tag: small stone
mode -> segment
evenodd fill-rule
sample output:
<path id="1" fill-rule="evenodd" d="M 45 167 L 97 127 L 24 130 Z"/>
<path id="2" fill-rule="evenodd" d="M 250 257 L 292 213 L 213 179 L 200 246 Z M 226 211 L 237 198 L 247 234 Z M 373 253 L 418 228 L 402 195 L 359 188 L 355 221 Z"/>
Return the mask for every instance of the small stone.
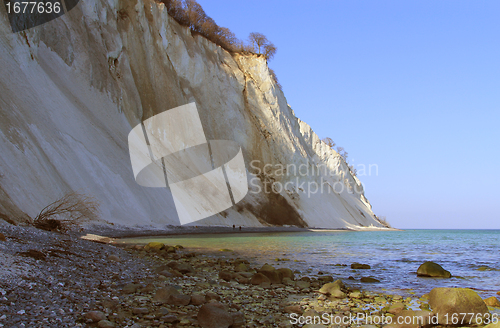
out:
<path id="1" fill-rule="evenodd" d="M 227 271 L 223 270 L 225 271 L 220 271 L 219 274 L 219 278 L 226 281 L 230 281 L 232 280 L 232 276 L 231 272 Z"/>
<path id="2" fill-rule="evenodd" d="M 176 295 L 171 295 L 168 301 L 168 305 L 169 304 L 177 306 L 187 306 L 190 302 L 191 300 L 191 296 L 187 295 L 179 294 L 174 294 Z"/>
<path id="3" fill-rule="evenodd" d="M 402 303 L 394 303 L 396 304 L 392 304 L 387 311 L 387 312 L 392 314 L 396 314 L 404 310 L 405 309 L 405 305 Z"/>
<path id="4" fill-rule="evenodd" d="M 102 320 L 98 322 L 98 327 L 103 328 L 113 328 L 116 326 L 110 321 L 106 320 Z"/>
<path id="5" fill-rule="evenodd" d="M 329 282 L 333 282 L 334 280 L 335 279 L 331 276 L 325 275 L 321 275 L 323 276 L 319 276 L 318 279 L 319 281 L 328 283 Z"/>
<path id="6" fill-rule="evenodd" d="M 147 314 L 149 313 L 149 309 L 145 307 L 142 307 L 138 308 L 133 308 L 132 311 L 133 314 Z"/>
<path id="7" fill-rule="evenodd" d="M 167 315 L 162 317 L 161 316 L 161 320 L 167 323 L 173 323 L 179 321 L 176 315 Z"/>
<path id="8" fill-rule="evenodd" d="M 114 255 L 109 255 L 108 258 L 109 261 L 120 262 L 120 258 L 118 256 Z"/>
<path id="9" fill-rule="evenodd" d="M 484 299 L 484 301 L 487 306 L 496 307 L 500 307 L 500 303 L 498 299 L 495 297 L 494 296 Z"/>
<path id="10" fill-rule="evenodd" d="M 163 243 L 159 242 L 150 242 L 144 247 L 147 249 L 151 249 L 157 251 L 158 251 L 164 248 L 166 246 Z"/>
<path id="11" fill-rule="evenodd" d="M 381 282 L 377 279 L 372 277 L 362 277 L 360 280 L 361 282 L 366 283 L 376 283 Z"/>
<path id="12" fill-rule="evenodd" d="M 0 233 L 0 241 L 4 241 L 5 243 L 6 239 L 6 238 L 4 234 L 2 233 Z"/>
<path id="13" fill-rule="evenodd" d="M 131 294 L 136 293 L 136 292 L 140 286 L 140 284 L 137 284 L 131 283 L 126 285 L 125 285 L 122 290 L 122 293 L 125 294 Z"/>
<path id="14" fill-rule="evenodd" d="M 366 264 L 361 264 L 356 262 L 351 264 L 351 269 L 371 269 L 370 265 Z"/>
<path id="15" fill-rule="evenodd" d="M 192 294 L 191 297 L 191 304 L 196 306 L 200 305 L 205 304 L 206 300 L 205 296 L 204 296 L 200 294 Z"/>
<path id="16" fill-rule="evenodd" d="M 300 289 L 304 289 L 309 288 L 311 284 L 309 283 L 311 282 L 305 281 L 296 281 L 294 285 Z"/>
<path id="17" fill-rule="evenodd" d="M 291 313 L 299 314 L 299 315 L 303 313 L 303 311 L 300 305 L 289 305 L 291 306 L 287 306 L 284 308 L 284 312 L 286 313 L 293 314 Z"/>
<path id="18" fill-rule="evenodd" d="M 245 315 L 241 312 L 236 312 L 231 314 L 233 321 L 233 325 L 232 323 L 231 328 L 240 328 L 245 327 L 246 322 Z"/>
<path id="19" fill-rule="evenodd" d="M 162 288 L 158 290 L 153 298 L 153 301 L 162 303 L 166 303 L 168 302 L 171 295 L 176 295 L 180 293 L 174 287 L 170 286 L 168 287 Z"/>
<path id="20" fill-rule="evenodd" d="M 90 311 L 86 313 L 85 314 L 85 318 L 89 319 L 93 322 L 98 322 L 104 320 L 106 320 L 106 316 L 103 312 L 99 311 Z"/>
<path id="21" fill-rule="evenodd" d="M 341 280 L 337 280 L 337 281 L 330 283 L 328 283 L 322 286 L 319 291 L 320 293 L 328 295 L 333 293 L 332 292 L 335 290 L 341 290 L 341 288 L 344 288 L 344 285 L 342 281 Z"/>
<path id="22" fill-rule="evenodd" d="M 233 318 L 230 313 L 226 311 L 224 305 L 217 303 L 209 303 L 202 306 L 199 311 L 197 317 L 199 325 L 203 328 L 226 328 L 230 327 L 233 323 Z"/>

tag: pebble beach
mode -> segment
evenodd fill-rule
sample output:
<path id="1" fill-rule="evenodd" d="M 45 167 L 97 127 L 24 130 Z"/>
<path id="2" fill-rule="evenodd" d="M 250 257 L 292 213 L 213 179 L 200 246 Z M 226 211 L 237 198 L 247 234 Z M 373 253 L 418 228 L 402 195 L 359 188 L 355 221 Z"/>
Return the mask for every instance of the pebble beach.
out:
<path id="1" fill-rule="evenodd" d="M 387 326 L 410 327 L 443 325 L 443 321 L 432 323 L 432 297 L 439 301 L 439 295 L 428 294 L 407 296 L 371 291 L 369 286 L 377 281 L 367 274 L 365 278 L 366 288 L 352 287 L 349 277 L 335 277 L 313 269 L 303 273 L 295 269 L 293 260 L 276 258 L 276 263 L 257 263 L 230 249 L 208 250 L 192 249 L 178 245 L 166 245 L 158 242 L 145 245 L 101 243 L 82 239 L 80 233 L 69 232 L 64 234 L 2 223 L 0 230 L 0 327 L 256 327 L 326 327 Z M 495 323 L 497 299 L 493 296 L 485 302 L 480 297 L 477 311 L 484 320 L 478 326 Z M 420 316 L 427 322 L 422 324 L 397 324 L 398 316 Z M 353 270 L 366 270 L 366 264 L 351 263 Z M 478 300 L 472 295 L 472 301 Z"/>

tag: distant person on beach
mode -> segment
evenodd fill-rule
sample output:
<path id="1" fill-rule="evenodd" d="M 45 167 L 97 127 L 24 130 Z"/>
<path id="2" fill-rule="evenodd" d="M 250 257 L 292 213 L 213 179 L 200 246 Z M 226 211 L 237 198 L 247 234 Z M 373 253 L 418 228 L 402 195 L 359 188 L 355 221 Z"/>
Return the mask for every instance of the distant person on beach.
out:
<path id="1" fill-rule="evenodd" d="M 233 223 L 233 231 L 235 229 L 235 225 Z"/>
<path id="2" fill-rule="evenodd" d="M 242 229 L 242 227 L 240 225 L 239 228 L 240 232 Z"/>

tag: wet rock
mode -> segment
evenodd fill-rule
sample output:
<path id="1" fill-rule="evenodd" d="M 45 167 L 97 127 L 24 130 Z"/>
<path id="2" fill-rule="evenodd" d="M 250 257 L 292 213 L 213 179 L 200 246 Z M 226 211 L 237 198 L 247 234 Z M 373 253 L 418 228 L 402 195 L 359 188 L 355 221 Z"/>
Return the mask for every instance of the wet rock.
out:
<path id="1" fill-rule="evenodd" d="M 170 286 L 168 287 L 162 288 L 158 290 L 153 298 L 153 301 L 163 303 L 167 303 L 169 300 L 170 296 L 174 295 L 178 295 L 180 293 L 174 287 Z"/>
<path id="2" fill-rule="evenodd" d="M 362 264 L 356 262 L 351 264 L 351 269 L 371 269 L 370 265 L 366 264 Z"/>
<path id="3" fill-rule="evenodd" d="M 434 313 L 438 314 L 438 323 L 444 325 L 451 325 L 451 319 L 454 314 L 459 317 L 461 322 L 468 324 L 473 316 L 484 318 L 486 317 L 486 313 L 489 313 L 488 309 L 485 303 L 475 291 L 467 288 L 433 288 L 429 294 L 429 303 Z M 463 319 L 461 313 L 466 313 L 466 315 Z M 473 318 L 472 323 L 475 323 Z"/>
<path id="4" fill-rule="evenodd" d="M 266 282 L 271 283 L 271 281 L 268 277 L 261 273 L 257 273 L 253 275 L 250 282 L 254 285 L 259 285 L 263 282 Z"/>
<path id="5" fill-rule="evenodd" d="M 224 305 L 217 303 L 209 303 L 202 306 L 198 312 L 197 317 L 199 325 L 203 328 L 226 328 L 230 327 L 233 323 L 233 318 L 231 314 L 225 309 Z"/>
<path id="6" fill-rule="evenodd" d="M 417 276 L 428 277 L 436 277 L 449 278 L 451 277 L 451 273 L 442 268 L 439 264 L 432 262 L 428 261 L 419 266 L 419 267 L 417 271 Z"/>
<path id="7" fill-rule="evenodd" d="M 102 320 L 106 320 L 107 318 L 105 314 L 103 312 L 99 311 L 90 311 L 84 314 L 85 318 L 90 320 L 93 322 L 98 322 Z"/>
<path id="8" fill-rule="evenodd" d="M 372 277 L 362 277 L 360 280 L 361 282 L 366 283 L 376 283 L 381 282 L 377 279 Z"/>
<path id="9" fill-rule="evenodd" d="M 318 277 L 318 280 L 325 283 L 332 282 L 334 281 L 334 278 L 331 276 L 327 275 L 323 275 Z"/>
<path id="10" fill-rule="evenodd" d="M 487 306 L 496 307 L 500 307 L 500 303 L 498 299 L 495 297 L 494 296 L 484 299 L 484 301 Z"/>

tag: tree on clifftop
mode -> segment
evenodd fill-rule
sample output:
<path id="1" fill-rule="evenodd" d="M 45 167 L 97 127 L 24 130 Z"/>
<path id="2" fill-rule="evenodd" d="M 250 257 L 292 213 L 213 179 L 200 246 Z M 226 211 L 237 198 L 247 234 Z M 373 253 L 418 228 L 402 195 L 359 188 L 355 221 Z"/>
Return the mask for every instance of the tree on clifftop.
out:
<path id="1" fill-rule="evenodd" d="M 260 54 L 264 54 L 268 61 L 273 58 L 277 50 L 276 46 L 268 40 L 266 36 L 260 33 L 252 32 L 249 36 L 250 47 L 253 52 Z"/>

